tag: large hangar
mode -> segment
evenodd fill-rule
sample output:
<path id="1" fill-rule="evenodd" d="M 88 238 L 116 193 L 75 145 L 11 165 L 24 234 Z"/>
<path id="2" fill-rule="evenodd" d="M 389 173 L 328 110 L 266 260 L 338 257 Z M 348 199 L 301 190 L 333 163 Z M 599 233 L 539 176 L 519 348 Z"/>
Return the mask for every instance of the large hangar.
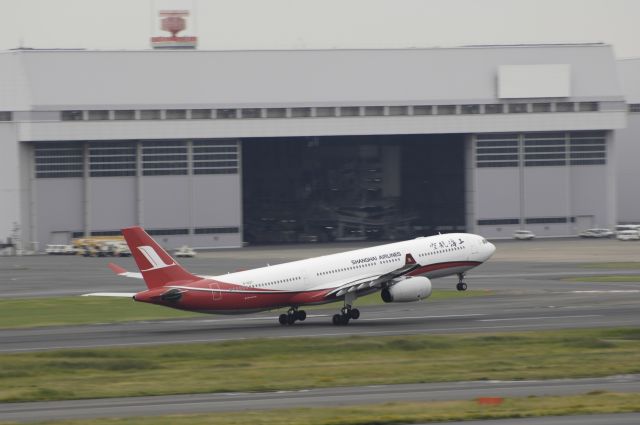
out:
<path id="1" fill-rule="evenodd" d="M 570 45 L 486 46 L 443 49 L 260 51 L 140 51 L 19 50 L 0 52 L 0 141 L 3 147 L 0 163 L 0 224 L 8 236 L 15 223 L 28 250 L 82 235 L 112 235 L 125 226 L 141 224 L 168 246 L 233 247 L 247 241 L 256 243 L 407 238 L 441 231 L 464 230 L 492 237 L 508 237 L 515 229 L 528 228 L 541 235 L 569 235 L 592 226 L 611 226 L 617 222 L 615 132 L 626 127 L 628 105 L 619 83 L 617 65 L 611 46 L 598 44 Z"/>

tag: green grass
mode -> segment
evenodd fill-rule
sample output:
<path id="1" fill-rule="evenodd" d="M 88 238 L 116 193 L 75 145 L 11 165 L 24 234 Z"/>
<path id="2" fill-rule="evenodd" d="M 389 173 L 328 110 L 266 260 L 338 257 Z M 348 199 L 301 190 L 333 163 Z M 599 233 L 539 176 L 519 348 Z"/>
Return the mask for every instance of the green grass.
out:
<path id="1" fill-rule="evenodd" d="M 76 297 L 63 297 L 8 299 L 0 300 L 0 328 L 10 328 L 107 323 L 131 321 L 202 317 L 202 314 L 182 311 L 169 308 L 142 303 L 138 303 L 129 298 L 103 297 Z M 426 301 L 487 295 L 491 293 L 485 291 L 471 291 L 461 292 L 450 290 L 438 290 Z M 383 303 L 379 294 L 372 294 L 357 300 L 356 305 L 361 306 L 379 305 Z M 311 309 L 326 308 L 332 308 L 325 306 L 320 306 Z"/>
<path id="2" fill-rule="evenodd" d="M 563 278 L 562 280 L 566 281 L 577 282 L 633 282 L 640 283 L 640 275 L 604 275 L 600 276 L 589 276 L 575 277 Z"/>
<path id="3" fill-rule="evenodd" d="M 475 400 L 426 402 L 392 402 L 381 404 L 359 405 L 340 407 L 301 408 L 265 410 L 188 415 L 173 415 L 145 417 L 112 418 L 41 422 L 42 425 L 209 425 L 239 425 L 243 424 L 270 425 L 292 423 L 314 425 L 362 425 L 366 424 L 387 425 L 451 421 L 493 419 L 591 414 L 640 412 L 639 394 L 627 393 L 606 393 L 596 392 L 575 396 L 508 398 L 499 406 L 489 406 L 479 405 Z"/>
<path id="4" fill-rule="evenodd" d="M 190 313 L 143 303 L 138 303 L 129 298 L 99 297 L 77 297 L 62 297 L 7 299 L 0 300 L 0 328 L 9 328 L 84 324 L 128 321 L 162 319 L 196 317 L 197 313 Z"/>
<path id="5" fill-rule="evenodd" d="M 131 348 L 58 350 L 54 351 L 0 355 L 0 401 L 28 401 L 217 392 L 290 390 L 322 387 L 497 379 L 507 380 L 565 378 L 640 373 L 640 329 L 599 329 L 511 333 L 492 335 L 475 334 L 442 336 L 417 335 L 413 336 L 268 339 L 202 344 L 167 345 Z"/>

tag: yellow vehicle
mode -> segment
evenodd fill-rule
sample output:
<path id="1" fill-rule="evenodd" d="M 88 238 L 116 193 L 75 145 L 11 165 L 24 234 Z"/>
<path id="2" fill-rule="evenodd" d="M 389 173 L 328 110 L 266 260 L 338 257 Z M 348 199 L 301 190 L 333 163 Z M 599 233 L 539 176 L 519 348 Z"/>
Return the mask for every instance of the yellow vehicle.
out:
<path id="1" fill-rule="evenodd" d="M 127 252 L 120 247 L 127 245 L 122 236 L 94 236 L 96 237 L 78 238 L 74 239 L 72 242 L 78 253 L 86 257 L 103 257 L 108 256 L 121 255 L 121 252 Z"/>

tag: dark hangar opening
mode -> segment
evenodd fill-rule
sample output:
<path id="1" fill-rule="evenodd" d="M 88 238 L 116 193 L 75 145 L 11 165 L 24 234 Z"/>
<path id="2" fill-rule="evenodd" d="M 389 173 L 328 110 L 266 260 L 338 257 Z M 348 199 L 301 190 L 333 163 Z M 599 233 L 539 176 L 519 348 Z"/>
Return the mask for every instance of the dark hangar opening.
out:
<path id="1" fill-rule="evenodd" d="M 340 136 L 285 138 L 251 138 L 242 140 L 244 235 L 245 241 L 252 243 L 317 242 L 368 240 L 399 240 L 448 231 L 463 231 L 465 226 L 464 134 L 444 135 Z"/>

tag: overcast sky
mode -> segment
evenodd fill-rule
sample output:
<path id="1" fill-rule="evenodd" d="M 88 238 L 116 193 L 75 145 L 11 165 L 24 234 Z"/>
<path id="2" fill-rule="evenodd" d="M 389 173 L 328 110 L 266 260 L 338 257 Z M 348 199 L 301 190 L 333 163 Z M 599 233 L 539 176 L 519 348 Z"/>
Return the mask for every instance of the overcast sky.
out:
<path id="1" fill-rule="evenodd" d="M 451 46 L 477 44 L 508 44 L 574 42 L 602 42 L 613 44 L 617 57 L 640 57 L 640 0 L 0 0 L 0 50 L 22 47 L 45 48 L 133 49 L 148 49 L 150 35 L 163 35 L 158 32 L 157 10 L 168 7 L 190 9 L 194 15 L 194 22 L 182 35 L 197 35 L 200 49 L 215 50 L 240 49 L 387 48 Z"/>

